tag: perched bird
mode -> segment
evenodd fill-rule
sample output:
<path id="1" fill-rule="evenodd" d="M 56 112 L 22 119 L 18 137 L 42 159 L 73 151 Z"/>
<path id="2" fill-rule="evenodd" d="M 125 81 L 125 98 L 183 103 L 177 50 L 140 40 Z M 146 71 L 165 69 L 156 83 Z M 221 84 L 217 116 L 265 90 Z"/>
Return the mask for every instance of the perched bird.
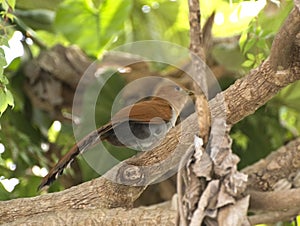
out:
<path id="1" fill-rule="evenodd" d="M 194 92 L 184 89 L 183 89 L 174 83 L 170 84 L 161 83 L 156 90 L 153 96 L 144 99 L 132 105 L 125 107 L 115 114 L 111 119 L 111 121 L 89 134 L 72 147 L 49 172 L 43 179 L 38 189 L 51 184 L 76 157 L 76 156 L 85 151 L 90 147 L 99 142 L 105 140 L 116 146 L 124 146 L 137 149 L 144 150 L 152 149 L 157 142 L 162 139 L 169 129 L 175 126 L 176 120 L 193 93 Z"/>

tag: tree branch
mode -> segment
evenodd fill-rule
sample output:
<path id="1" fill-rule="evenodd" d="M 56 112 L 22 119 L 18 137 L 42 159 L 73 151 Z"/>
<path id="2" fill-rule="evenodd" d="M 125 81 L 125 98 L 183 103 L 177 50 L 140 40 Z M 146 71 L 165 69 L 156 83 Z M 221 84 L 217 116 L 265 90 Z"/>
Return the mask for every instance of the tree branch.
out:
<path id="1" fill-rule="evenodd" d="M 300 183 L 296 173 L 300 170 L 300 153 L 299 149 L 300 145 L 300 138 L 298 138 L 281 147 L 275 152 L 272 153 L 264 159 L 262 159 L 258 162 L 242 170 L 242 172 L 249 175 L 248 182 L 248 188 L 253 190 L 260 191 L 272 191 L 278 188 L 282 188 L 281 184 L 285 181 L 285 188 L 299 187 Z"/>
<path id="2" fill-rule="evenodd" d="M 70 209 L 63 211 L 58 210 L 58 211 L 46 213 L 19 218 L 15 221 L 5 225 L 10 226 L 28 225 L 28 221 L 33 225 L 39 225 L 43 226 L 54 225 L 138 225 L 152 225 L 156 223 L 160 225 L 174 225 L 176 212 L 171 206 L 171 202 L 166 202 L 166 203 L 150 206 L 152 207 L 141 207 L 128 210 L 123 208 L 107 209 L 91 209 L 87 210 L 77 209 Z"/>

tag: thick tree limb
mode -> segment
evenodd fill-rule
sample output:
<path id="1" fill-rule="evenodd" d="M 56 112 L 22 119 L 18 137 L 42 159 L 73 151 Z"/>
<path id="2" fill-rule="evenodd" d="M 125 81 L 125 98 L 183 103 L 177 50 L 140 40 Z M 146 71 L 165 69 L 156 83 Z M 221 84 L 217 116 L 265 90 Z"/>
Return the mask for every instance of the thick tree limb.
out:
<path id="1" fill-rule="evenodd" d="M 249 175 L 248 188 L 248 193 L 251 197 L 250 204 L 250 211 L 258 213 L 248 218 L 251 224 L 268 223 L 274 223 L 280 220 L 288 220 L 300 213 L 300 151 L 300 138 L 297 138 L 286 145 L 271 153 L 270 155 L 256 163 L 244 169 L 243 172 Z"/>
<path id="2" fill-rule="evenodd" d="M 277 151 L 272 153 L 267 157 L 252 165 L 242 170 L 242 172 L 249 175 L 248 184 L 248 188 L 257 191 L 273 191 L 282 186 L 278 183 L 284 183 L 286 189 L 294 187 L 300 187 L 300 183 L 297 175 L 300 170 L 300 138 L 298 138 L 281 147 Z"/>
<path id="3" fill-rule="evenodd" d="M 103 225 L 107 226 L 124 225 L 175 225 L 175 216 L 176 212 L 171 206 L 169 201 L 165 203 L 151 206 L 152 207 L 143 207 L 127 210 L 122 208 L 108 209 L 91 209 L 87 210 L 77 209 L 69 209 L 65 211 L 61 211 L 49 212 L 41 214 L 25 217 L 20 218 L 13 222 L 6 224 L 6 226 L 10 226 L 29 225 L 28 222 L 30 222 L 30 225 L 39 225 L 43 226 L 54 225 Z"/>

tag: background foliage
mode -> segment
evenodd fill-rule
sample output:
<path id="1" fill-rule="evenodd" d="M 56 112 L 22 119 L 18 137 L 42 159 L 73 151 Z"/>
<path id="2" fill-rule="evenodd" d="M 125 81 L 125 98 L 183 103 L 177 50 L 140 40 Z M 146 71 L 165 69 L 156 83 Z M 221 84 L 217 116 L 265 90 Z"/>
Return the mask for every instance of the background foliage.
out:
<path id="1" fill-rule="evenodd" d="M 165 40 L 188 47 L 189 43 L 189 33 L 187 1 L 181 0 L 104 0 L 54 0 L 48 1 L 20 0 L 1 0 L 1 28 L 0 70 L 0 200 L 37 195 L 36 188 L 40 181 L 40 177 L 45 171 L 44 167 L 48 168 L 58 157 L 57 153 L 46 154 L 47 147 L 54 145 L 58 147 L 58 152 L 66 152 L 74 142 L 72 127 L 71 123 L 64 122 L 58 123 L 53 120 L 50 115 L 33 106 L 24 92 L 22 85 L 25 78 L 21 68 L 27 61 L 37 56 L 41 51 L 59 43 L 66 45 L 76 44 L 92 59 L 100 58 L 105 51 L 128 42 L 148 39 Z M 213 31 L 215 38 L 215 43 L 211 51 L 211 57 L 217 66 L 222 67 L 225 71 L 219 79 L 223 89 L 250 70 L 258 65 L 268 56 L 273 37 L 288 14 L 292 6 L 292 1 L 238 1 L 216 0 L 212 1 L 201 1 L 201 6 L 203 21 L 215 10 L 216 16 Z M 258 160 L 290 140 L 299 135 L 300 126 L 299 107 L 298 101 L 300 97 L 299 82 L 286 88 L 267 104 L 235 126 L 232 131 L 232 136 L 234 140 L 234 150 L 241 158 L 240 168 L 248 165 Z M 105 123 L 110 118 L 110 108 L 114 97 L 125 83 L 123 79 L 118 76 L 110 81 L 109 87 L 115 87 L 106 91 L 107 100 L 99 106 L 99 113 L 101 117 L 99 124 Z M 74 175 L 73 170 L 68 171 L 69 181 L 81 182 L 97 176 L 84 161 L 79 160 L 77 173 L 82 172 L 82 176 Z M 19 40 L 23 54 L 8 63 L 8 51 L 15 53 L 10 41 L 16 31 L 20 31 L 23 35 Z M 50 191 L 56 191 L 70 185 L 61 181 L 52 186 Z M 120 160 L 134 153 L 121 152 Z M 55 125 L 62 125 L 58 129 Z"/>

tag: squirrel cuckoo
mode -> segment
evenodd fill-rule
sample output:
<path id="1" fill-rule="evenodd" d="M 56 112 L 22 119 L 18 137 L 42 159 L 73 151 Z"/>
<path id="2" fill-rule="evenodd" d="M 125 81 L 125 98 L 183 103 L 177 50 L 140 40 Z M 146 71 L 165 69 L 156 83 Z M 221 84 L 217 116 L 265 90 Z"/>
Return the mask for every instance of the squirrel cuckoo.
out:
<path id="1" fill-rule="evenodd" d="M 176 121 L 179 115 L 188 101 L 193 92 L 182 88 L 174 84 L 167 84 L 162 83 L 156 90 L 153 96 L 147 99 L 143 99 L 135 104 L 125 107 L 115 114 L 111 119 L 111 121 L 92 132 L 82 139 L 69 150 L 49 172 L 43 179 L 38 189 L 51 184 L 78 155 L 97 143 L 105 140 L 116 146 L 125 146 L 133 148 L 148 149 L 165 135 L 171 127 L 175 126 Z"/>

